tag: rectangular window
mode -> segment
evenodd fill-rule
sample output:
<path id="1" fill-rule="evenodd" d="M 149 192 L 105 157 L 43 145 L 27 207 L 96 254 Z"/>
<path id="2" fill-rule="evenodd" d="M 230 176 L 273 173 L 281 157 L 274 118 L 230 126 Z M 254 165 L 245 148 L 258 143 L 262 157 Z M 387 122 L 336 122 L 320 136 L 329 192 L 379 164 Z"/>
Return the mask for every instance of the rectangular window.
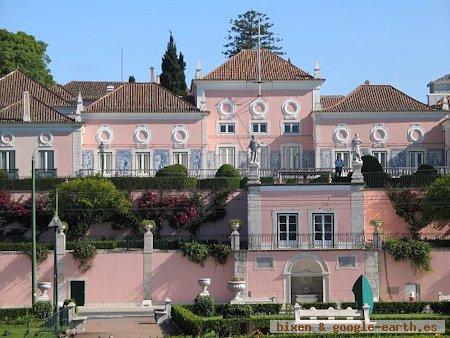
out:
<path id="1" fill-rule="evenodd" d="M 186 168 L 188 168 L 188 153 L 186 152 L 174 152 L 173 155 L 173 164 L 177 164 L 182 165 Z"/>
<path id="2" fill-rule="evenodd" d="M 13 150 L 9 150 L 5 151 L 0 151 L 0 169 L 6 171 L 11 171 L 15 170 L 15 151 Z"/>
<path id="3" fill-rule="evenodd" d="M 219 150 L 219 162 L 220 166 L 224 164 L 229 164 L 235 166 L 235 148 L 233 147 L 220 147 Z"/>
<path id="4" fill-rule="evenodd" d="M 349 168 L 350 166 L 350 152 L 348 151 L 336 151 L 335 154 L 335 160 L 340 159 L 344 162 L 344 168 Z"/>
<path id="5" fill-rule="evenodd" d="M 135 169 L 139 170 L 140 171 L 146 171 L 150 170 L 150 153 L 148 152 L 137 152 L 136 154 L 136 158 Z"/>
<path id="6" fill-rule="evenodd" d="M 292 246 L 297 245 L 298 221 L 298 213 L 280 213 L 277 215 L 278 227 L 278 241 L 280 246 Z"/>
<path id="7" fill-rule="evenodd" d="M 284 123 L 284 134 L 299 134 L 300 126 L 299 128 L 299 123 Z"/>
<path id="8" fill-rule="evenodd" d="M 409 166 L 415 168 L 419 167 L 420 165 L 424 164 L 424 152 L 422 151 L 410 151 L 409 154 Z"/>
<path id="9" fill-rule="evenodd" d="M 113 157 L 112 152 L 102 152 L 104 153 L 99 153 L 100 167 L 101 170 L 106 171 L 111 171 L 113 168 Z M 112 174 L 110 173 L 105 173 L 108 174 Z"/>
<path id="10" fill-rule="evenodd" d="M 219 133 L 224 134 L 234 134 L 235 132 L 235 124 L 233 123 L 223 123 L 219 124 Z"/>
<path id="11" fill-rule="evenodd" d="M 314 244 L 319 247 L 329 247 L 333 245 L 334 225 L 334 215 L 330 213 L 314 213 L 313 216 Z"/>
<path id="12" fill-rule="evenodd" d="M 372 154 L 375 158 L 377 158 L 382 167 L 386 167 L 387 163 L 387 152 L 385 151 L 373 151 Z"/>
<path id="13" fill-rule="evenodd" d="M 48 170 L 55 169 L 54 162 L 54 151 L 52 150 L 40 150 L 39 153 L 39 159 L 38 161 L 39 169 Z"/>
<path id="14" fill-rule="evenodd" d="M 299 148 L 298 146 L 288 146 L 283 148 L 282 158 L 283 168 L 284 169 L 295 169 L 299 168 L 300 157 Z"/>
<path id="15" fill-rule="evenodd" d="M 256 257 L 255 264 L 255 269 L 267 270 L 271 270 L 274 269 L 274 258 L 272 257 Z"/>
<path id="16" fill-rule="evenodd" d="M 355 268 L 356 266 L 356 257 L 354 256 L 338 256 L 337 265 L 338 268 Z"/>
<path id="17" fill-rule="evenodd" d="M 255 122 L 253 123 L 252 124 L 252 133 L 266 133 L 268 132 L 267 123 L 259 122 Z"/>

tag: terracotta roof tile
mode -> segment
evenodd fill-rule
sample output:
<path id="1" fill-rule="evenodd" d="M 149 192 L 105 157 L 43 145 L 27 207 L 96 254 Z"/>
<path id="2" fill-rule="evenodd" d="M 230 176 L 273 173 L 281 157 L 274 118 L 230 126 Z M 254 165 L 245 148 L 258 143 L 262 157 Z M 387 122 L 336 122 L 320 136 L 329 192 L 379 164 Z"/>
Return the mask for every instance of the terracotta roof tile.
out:
<path id="1" fill-rule="evenodd" d="M 77 96 L 74 95 L 70 92 L 65 89 L 62 85 L 56 83 L 49 88 L 52 92 L 53 92 L 61 97 L 65 100 L 69 102 L 73 102 L 77 100 Z"/>
<path id="2" fill-rule="evenodd" d="M 247 49 L 240 52 L 215 69 L 204 77 L 203 80 L 254 80 L 258 79 L 258 51 Z M 261 49 L 261 80 L 306 80 L 313 79 L 313 77 L 304 71 L 272 52 L 266 49 Z"/>
<path id="3" fill-rule="evenodd" d="M 22 99 L 24 91 L 28 91 L 30 95 L 50 106 L 55 107 L 63 107 L 70 106 L 70 103 L 66 101 L 61 97 L 43 85 L 27 76 L 18 69 L 0 78 L 0 107 L 6 107 Z"/>
<path id="4" fill-rule="evenodd" d="M 165 112 L 169 113 L 180 112 L 198 112 L 199 110 L 193 105 L 161 86 L 155 83 L 125 83 L 112 92 L 106 95 L 97 101 L 93 103 L 85 109 L 85 113 L 104 112 L 135 112 L 150 113 Z"/>
<path id="5" fill-rule="evenodd" d="M 375 85 L 365 84 L 359 86 L 355 89 L 343 99 L 328 107 L 322 108 L 321 112 L 367 112 L 388 111 L 392 112 L 413 111 L 431 111 L 435 109 L 421 102 L 416 100 L 402 92 L 389 85 Z"/>
<path id="6" fill-rule="evenodd" d="M 335 104 L 341 100 L 346 96 L 343 95 L 323 95 L 320 97 L 320 101 L 322 108 L 323 109 L 327 107 L 331 106 Z"/>
<path id="7" fill-rule="evenodd" d="M 34 97 L 30 97 L 30 106 L 31 122 L 23 122 L 23 99 L 19 101 L 0 110 L 0 123 L 65 123 L 75 123 L 75 121 L 68 117 L 60 113 L 51 107 L 45 104 Z"/>
<path id="8" fill-rule="evenodd" d="M 125 82 L 107 81 L 71 81 L 64 85 L 64 88 L 71 93 L 77 98 L 80 91 L 83 99 L 92 100 L 97 100 L 103 96 L 107 93 L 107 87 L 111 85 L 117 88 Z"/>

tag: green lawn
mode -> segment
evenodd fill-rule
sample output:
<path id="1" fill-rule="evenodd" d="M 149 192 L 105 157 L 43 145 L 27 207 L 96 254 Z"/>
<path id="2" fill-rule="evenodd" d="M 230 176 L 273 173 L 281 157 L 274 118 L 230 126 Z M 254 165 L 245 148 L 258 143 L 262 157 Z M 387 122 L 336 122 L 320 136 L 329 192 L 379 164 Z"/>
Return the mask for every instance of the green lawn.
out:
<path id="1" fill-rule="evenodd" d="M 22 325 L 0 324 L 0 336 L 4 336 L 5 330 L 11 333 L 10 337 L 16 338 L 23 337 L 34 337 L 49 338 L 53 338 L 56 336 L 53 334 L 48 332 L 44 332 L 41 325 L 35 324 L 31 324 L 29 329 L 27 324 Z"/>

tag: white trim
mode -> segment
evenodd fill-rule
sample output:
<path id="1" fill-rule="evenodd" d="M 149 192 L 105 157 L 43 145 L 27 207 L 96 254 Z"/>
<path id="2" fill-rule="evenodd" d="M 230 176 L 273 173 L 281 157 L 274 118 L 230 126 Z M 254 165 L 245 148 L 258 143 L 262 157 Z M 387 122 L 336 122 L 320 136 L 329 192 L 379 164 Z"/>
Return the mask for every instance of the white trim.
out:
<path id="1" fill-rule="evenodd" d="M 196 79 L 192 81 L 195 93 L 199 93 L 202 90 L 237 90 L 235 91 L 244 90 L 257 90 L 260 85 L 253 80 L 212 80 Z M 325 79 L 311 79 L 309 80 L 263 80 L 261 84 L 260 83 L 262 90 L 274 90 L 297 89 L 301 89 L 312 90 L 324 83 Z"/>
<path id="2" fill-rule="evenodd" d="M 319 125 L 321 121 L 337 120 L 338 121 L 350 121 L 355 119 L 358 120 L 383 120 L 383 122 L 399 120 L 416 120 L 420 119 L 420 121 L 440 119 L 445 117 L 448 112 L 446 111 L 435 111 L 399 112 L 380 111 L 376 112 L 329 112 L 313 111 L 311 116 L 316 117 L 316 121 Z"/>
<path id="3" fill-rule="evenodd" d="M 175 125 L 172 130 L 171 133 L 172 140 L 175 147 L 183 147 L 188 143 L 189 139 L 189 132 L 186 126 L 184 125 Z M 178 133 L 182 133 L 184 134 L 184 138 L 180 138 L 178 137 Z"/>
<path id="4" fill-rule="evenodd" d="M 226 97 L 220 101 L 217 105 L 217 110 L 220 116 L 221 121 L 222 120 L 233 119 L 235 115 L 236 111 L 236 104 L 228 97 Z M 228 105 L 230 107 L 230 111 L 228 112 L 224 110 L 224 105 Z"/>
<path id="5" fill-rule="evenodd" d="M 284 101 L 281 107 L 284 117 L 287 120 L 297 119 L 302 107 L 300 102 L 295 99 L 295 98 L 292 97 Z M 289 105 L 294 105 L 295 107 L 294 111 L 292 111 L 292 112 L 288 110 Z"/>
<path id="6" fill-rule="evenodd" d="M 150 120 L 170 120 L 168 121 L 177 120 L 196 120 L 203 119 L 204 117 L 209 115 L 209 112 L 200 112 L 192 113 L 194 112 L 178 113 L 124 113 L 120 112 L 104 113 L 88 113 L 82 112 L 82 121 L 99 120 L 139 120 L 143 121 Z"/>
<path id="7" fill-rule="evenodd" d="M 302 134 L 301 131 L 302 125 L 301 121 L 292 119 L 293 120 L 284 120 L 280 121 L 280 135 L 288 137 L 293 136 L 298 136 Z M 298 124 L 298 130 L 300 130 L 296 133 L 285 133 L 285 124 Z"/>
<path id="8" fill-rule="evenodd" d="M 14 147 L 14 143 L 15 137 L 13 133 L 7 132 L 1 132 L 0 135 L 0 146 L 3 147 Z M 11 141 L 5 141 L 5 136 L 9 136 L 10 140 Z"/>
<path id="9" fill-rule="evenodd" d="M 268 120 L 263 119 L 265 120 L 250 120 L 249 123 L 249 135 L 266 135 L 266 136 L 270 134 L 270 125 L 268 121 Z M 266 124 L 266 132 L 253 132 L 253 124 Z"/>
<path id="10" fill-rule="evenodd" d="M 239 163 L 238 152 L 238 146 L 234 144 L 230 144 L 227 143 L 223 144 L 216 144 L 216 163 L 217 167 L 219 167 L 221 166 L 220 155 L 220 148 L 234 148 L 234 167 L 237 168 Z"/>
<path id="11" fill-rule="evenodd" d="M 255 257 L 253 271 L 261 271 L 259 270 L 265 271 L 263 270 L 271 271 L 275 271 L 276 269 L 276 264 L 275 257 L 271 255 L 261 255 Z M 271 258 L 272 260 L 272 268 L 262 268 L 257 266 L 257 259 L 260 258 Z"/>
<path id="12" fill-rule="evenodd" d="M 258 97 L 252 101 L 249 105 L 249 109 L 251 113 L 253 119 L 257 120 L 264 119 L 265 119 L 268 113 L 270 108 L 268 103 L 265 99 L 261 97 Z M 255 108 L 259 105 L 262 106 L 263 111 L 259 111 Z"/>
<path id="13" fill-rule="evenodd" d="M 297 168 L 302 168 L 303 166 L 302 160 L 303 158 L 303 148 L 302 144 L 298 143 L 288 142 L 289 143 L 284 143 L 280 145 L 280 167 L 283 169 L 289 169 L 284 166 L 284 161 L 286 161 L 285 156 L 285 148 L 294 147 L 298 147 L 299 151 L 298 155 L 296 159 Z"/>
<path id="14" fill-rule="evenodd" d="M 191 154 L 191 150 L 186 148 L 177 148 L 173 149 L 174 148 L 170 149 L 170 159 L 169 163 L 174 164 L 174 153 L 186 153 L 187 155 L 187 165 L 186 169 L 190 169 L 190 162 Z"/>
<path id="15" fill-rule="evenodd" d="M 150 143 L 151 139 L 152 136 L 151 131 L 147 124 L 140 124 L 135 127 L 135 128 L 133 132 L 133 138 L 136 145 L 142 147 L 142 146 L 146 146 Z M 147 135 L 145 139 L 141 139 L 140 134 L 142 132 L 143 132 Z"/>
<path id="16" fill-rule="evenodd" d="M 38 141 L 39 147 L 52 147 L 54 136 L 49 132 L 42 132 L 38 137 Z M 46 137 L 49 139 L 47 141 L 43 138 Z"/>
<path id="17" fill-rule="evenodd" d="M 136 149 L 131 149 L 132 155 L 132 161 L 131 168 L 137 175 L 137 170 L 139 170 L 145 172 L 145 169 L 138 169 L 137 166 L 137 154 L 140 153 L 144 153 L 149 154 L 149 169 L 147 170 L 151 170 L 153 169 L 153 165 L 152 161 L 153 157 L 153 150 L 150 148 L 134 148 Z"/>
<path id="18" fill-rule="evenodd" d="M 299 242 L 299 235 L 301 232 L 300 228 L 301 226 L 301 216 L 303 211 L 300 209 L 274 209 L 276 210 L 272 210 L 272 228 L 273 234 L 277 236 L 277 239 L 279 234 L 278 231 L 278 214 L 297 214 L 297 223 L 298 221 L 296 235 L 297 233 L 297 245 Z"/>
<path id="19" fill-rule="evenodd" d="M 383 123 L 373 124 L 371 131 L 370 132 L 370 138 L 372 141 L 374 145 L 381 145 L 385 144 L 388 140 L 388 136 L 389 134 Z M 376 134 L 381 133 L 383 136 L 380 137 Z"/>
<path id="20" fill-rule="evenodd" d="M 333 132 L 332 137 L 336 145 L 346 145 L 349 143 L 350 139 L 351 132 L 348 126 L 344 123 L 339 123 L 335 128 Z M 342 137 L 340 136 L 341 132 L 342 132 L 347 135 Z"/>
<path id="21" fill-rule="evenodd" d="M 425 134 L 425 130 L 423 128 L 420 123 L 415 123 L 411 124 L 407 132 L 407 137 L 408 141 L 412 144 L 421 143 L 424 141 Z M 413 135 L 415 132 L 419 134 L 419 137 L 414 137 Z"/>
<path id="22" fill-rule="evenodd" d="M 216 135 L 220 136 L 227 135 L 236 135 L 237 133 L 237 124 L 235 120 L 233 119 L 229 120 L 220 120 L 216 121 Z M 234 126 L 234 133 L 222 132 L 220 132 L 220 125 L 230 125 L 228 124 L 233 124 Z"/>
<path id="23" fill-rule="evenodd" d="M 308 220 L 309 230 L 311 235 L 315 234 L 314 233 L 314 228 L 313 215 L 316 214 L 333 214 L 333 235 L 339 233 L 338 228 L 339 230 L 338 224 L 339 210 L 335 209 L 325 210 L 327 209 L 309 209 L 307 210 Z"/>
<path id="24" fill-rule="evenodd" d="M 351 191 L 351 185 L 349 184 L 329 185 L 331 184 L 319 184 L 315 185 L 263 185 L 259 186 L 260 192 L 281 192 L 279 193 L 286 192 L 320 192 L 343 191 Z"/>
<path id="25" fill-rule="evenodd" d="M 106 145 L 111 145 L 114 137 L 114 133 L 112 128 L 107 124 L 102 124 L 97 128 L 96 135 L 96 140 L 98 144 L 104 143 L 102 144 Z M 102 137 L 102 134 L 105 133 L 108 135 L 109 135 L 106 139 Z"/>

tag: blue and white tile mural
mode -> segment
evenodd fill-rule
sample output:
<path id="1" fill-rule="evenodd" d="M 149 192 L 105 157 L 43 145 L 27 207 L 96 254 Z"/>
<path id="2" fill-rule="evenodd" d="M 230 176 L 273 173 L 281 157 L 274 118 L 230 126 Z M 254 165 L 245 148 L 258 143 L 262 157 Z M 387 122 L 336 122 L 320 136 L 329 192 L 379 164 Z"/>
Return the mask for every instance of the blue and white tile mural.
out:
<path id="1" fill-rule="evenodd" d="M 93 170 L 94 168 L 94 154 L 93 150 L 82 150 L 82 168 L 88 170 Z"/>
<path id="2" fill-rule="evenodd" d="M 331 168 L 332 166 L 331 150 L 329 149 L 320 149 L 320 162 L 321 168 Z"/>
<path id="3" fill-rule="evenodd" d="M 130 171 L 132 167 L 132 151 L 128 149 L 124 149 L 120 150 L 117 150 L 116 153 L 115 165 L 117 170 L 124 173 Z"/>
<path id="4" fill-rule="evenodd" d="M 169 155 L 170 153 L 168 149 L 155 149 L 153 154 L 153 168 L 156 169 L 160 169 L 164 167 L 169 165 L 170 163 Z"/>
<path id="5" fill-rule="evenodd" d="M 304 151 L 303 152 L 303 162 L 302 164 L 304 168 L 314 168 L 315 164 L 315 154 L 314 150 L 306 150 Z"/>
<path id="6" fill-rule="evenodd" d="M 238 154 L 239 164 L 239 168 L 244 169 L 242 168 L 247 168 L 247 161 L 248 153 L 245 151 L 239 151 Z"/>
<path id="7" fill-rule="evenodd" d="M 442 149 L 436 149 L 432 150 L 429 150 L 427 156 L 427 162 L 429 165 L 438 166 L 443 166 L 444 164 L 444 150 Z"/>
<path id="8" fill-rule="evenodd" d="M 216 156 L 215 152 L 211 151 L 208 151 L 207 154 L 207 169 L 216 169 Z"/>
<path id="9" fill-rule="evenodd" d="M 193 169 L 197 170 L 202 168 L 202 154 L 201 150 L 191 150 L 190 167 Z"/>
<path id="10" fill-rule="evenodd" d="M 391 158 L 389 161 L 389 166 L 394 167 L 406 167 L 406 151 L 403 149 L 392 149 L 391 152 Z"/>

